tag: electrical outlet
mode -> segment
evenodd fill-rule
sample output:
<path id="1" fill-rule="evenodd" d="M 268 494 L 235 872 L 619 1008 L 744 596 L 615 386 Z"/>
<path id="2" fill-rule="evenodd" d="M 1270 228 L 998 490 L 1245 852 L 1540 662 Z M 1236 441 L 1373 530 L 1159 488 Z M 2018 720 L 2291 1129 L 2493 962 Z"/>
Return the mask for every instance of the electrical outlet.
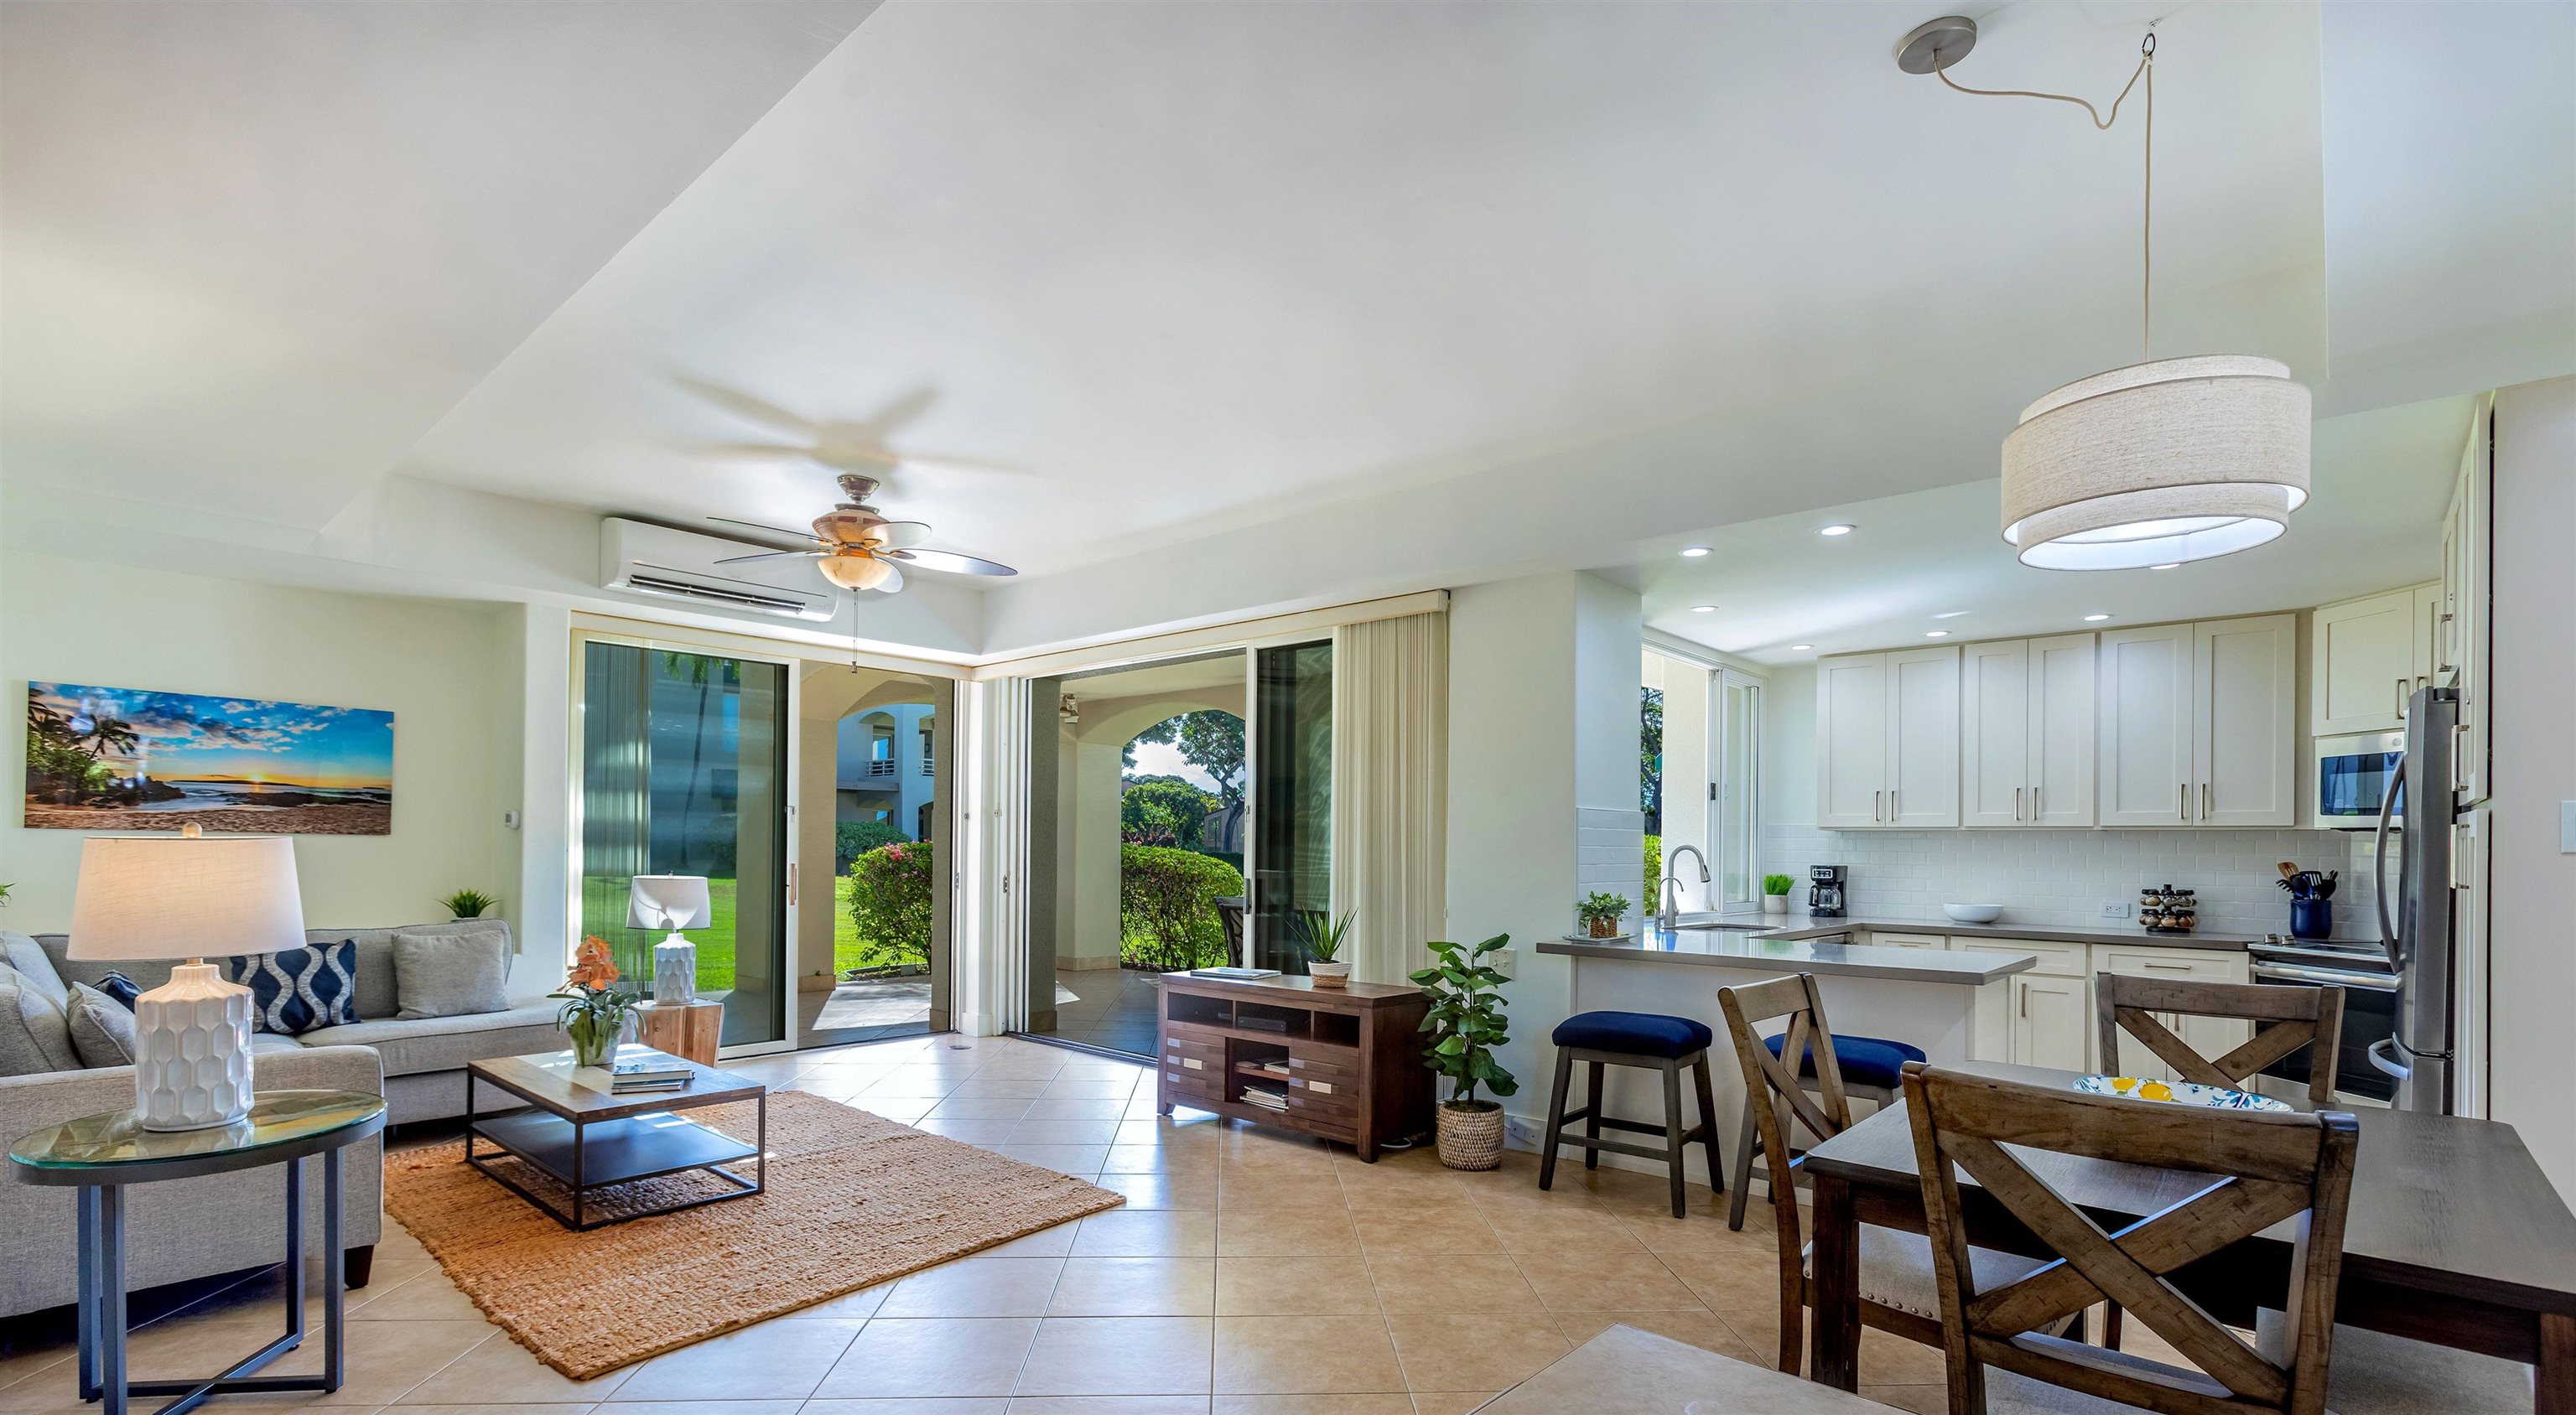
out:
<path id="1" fill-rule="evenodd" d="M 1494 951 L 1486 956 L 1486 963 L 1507 979 L 1516 979 L 1517 955 L 1516 949 L 1506 947 Z"/>
<path id="2" fill-rule="evenodd" d="M 2123 901 L 2105 901 L 2100 907 L 2100 916 L 2105 919 L 2124 920 L 2130 916 L 2131 905 Z"/>

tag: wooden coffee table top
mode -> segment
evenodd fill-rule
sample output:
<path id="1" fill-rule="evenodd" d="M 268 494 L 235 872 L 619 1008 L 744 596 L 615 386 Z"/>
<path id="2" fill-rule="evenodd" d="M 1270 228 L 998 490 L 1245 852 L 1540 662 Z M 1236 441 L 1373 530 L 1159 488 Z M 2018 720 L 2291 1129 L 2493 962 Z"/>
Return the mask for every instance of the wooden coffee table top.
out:
<path id="1" fill-rule="evenodd" d="M 610 1090 L 610 1073 L 604 1068 L 574 1067 L 570 1050 L 469 1062 L 473 1076 L 566 1120 L 580 1123 L 750 1099 L 766 1093 L 762 1083 L 630 1043 L 619 1048 L 617 1059 L 659 1058 L 690 1069 L 695 1075 L 686 1088 L 617 1094 Z"/>

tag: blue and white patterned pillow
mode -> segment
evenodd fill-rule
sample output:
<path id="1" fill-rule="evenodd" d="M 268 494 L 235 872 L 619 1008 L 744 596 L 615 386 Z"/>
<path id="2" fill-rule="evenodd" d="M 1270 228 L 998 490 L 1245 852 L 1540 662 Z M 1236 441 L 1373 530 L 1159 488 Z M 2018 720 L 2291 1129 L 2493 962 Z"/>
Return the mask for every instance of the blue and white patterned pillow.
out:
<path id="1" fill-rule="evenodd" d="M 253 990 L 255 1030 L 285 1035 L 298 1035 L 317 1028 L 350 1024 L 360 1020 L 354 1004 L 355 940 L 344 940 L 336 944 L 304 947 L 262 955 L 238 956 L 229 960 L 231 980 Z"/>

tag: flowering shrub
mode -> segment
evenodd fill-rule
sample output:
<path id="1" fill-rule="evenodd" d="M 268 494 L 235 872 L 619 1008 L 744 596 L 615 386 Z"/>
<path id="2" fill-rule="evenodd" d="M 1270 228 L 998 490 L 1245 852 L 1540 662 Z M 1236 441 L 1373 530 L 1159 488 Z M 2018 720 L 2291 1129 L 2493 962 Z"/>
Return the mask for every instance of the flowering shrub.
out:
<path id="1" fill-rule="evenodd" d="M 1121 962 L 1162 972 L 1227 963 L 1223 926 L 1214 901 L 1243 893 L 1243 874 L 1228 863 L 1193 851 L 1127 844 L 1121 850 Z"/>

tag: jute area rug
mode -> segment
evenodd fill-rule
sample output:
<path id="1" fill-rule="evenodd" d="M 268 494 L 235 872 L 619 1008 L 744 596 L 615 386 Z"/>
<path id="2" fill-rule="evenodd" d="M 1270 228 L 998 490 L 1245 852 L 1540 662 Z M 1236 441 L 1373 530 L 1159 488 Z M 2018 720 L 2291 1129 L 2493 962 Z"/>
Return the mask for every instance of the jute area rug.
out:
<path id="1" fill-rule="evenodd" d="M 385 1205 L 486 1315 L 551 1368 L 580 1380 L 1123 1203 L 1114 1191 L 792 1090 L 769 1096 L 767 1190 L 761 1195 L 575 1234 L 463 1162 L 462 1140 L 386 1156 Z M 684 1175 L 626 1185 L 616 1193 L 632 1206 L 722 1187 L 708 1175 Z M 751 1104 L 688 1111 L 689 1117 L 749 1141 L 755 1132 Z M 541 1172 L 519 1165 L 513 1177 L 560 1197 Z M 604 1215 L 617 1209 L 614 1197 L 588 1200 Z"/>

